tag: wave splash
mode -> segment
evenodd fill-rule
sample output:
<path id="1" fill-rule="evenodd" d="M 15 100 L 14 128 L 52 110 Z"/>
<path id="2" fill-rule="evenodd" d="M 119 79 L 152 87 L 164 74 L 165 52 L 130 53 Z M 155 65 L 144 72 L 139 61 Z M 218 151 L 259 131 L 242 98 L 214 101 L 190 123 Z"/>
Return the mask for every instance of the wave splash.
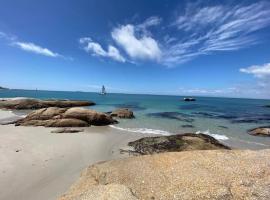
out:
<path id="1" fill-rule="evenodd" d="M 167 135 L 171 135 L 174 134 L 166 131 L 156 129 L 142 128 L 125 128 L 119 127 L 112 125 L 109 126 L 112 128 L 113 128 L 124 131 L 132 132 L 136 133 L 149 134 Z"/>
<path id="2" fill-rule="evenodd" d="M 194 133 L 199 134 L 205 134 L 211 136 L 216 139 L 219 140 L 228 140 L 229 138 L 228 137 L 224 135 L 214 134 L 210 133 L 210 131 L 208 130 L 204 131 L 198 131 Z"/>

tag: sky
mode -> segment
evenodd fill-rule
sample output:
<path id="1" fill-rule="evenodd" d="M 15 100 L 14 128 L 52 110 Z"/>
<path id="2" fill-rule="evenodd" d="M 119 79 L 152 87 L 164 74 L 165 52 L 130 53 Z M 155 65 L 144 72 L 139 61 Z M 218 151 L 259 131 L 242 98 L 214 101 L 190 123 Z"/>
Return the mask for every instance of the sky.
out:
<path id="1" fill-rule="evenodd" d="M 75 91 L 100 91 L 103 84 L 108 92 L 199 96 L 215 96 L 257 98 L 270 98 L 270 0 L 263 0 L 195 0 L 146 0 L 64 0 L 0 0 L 0 86 L 12 88 L 50 90 Z"/>

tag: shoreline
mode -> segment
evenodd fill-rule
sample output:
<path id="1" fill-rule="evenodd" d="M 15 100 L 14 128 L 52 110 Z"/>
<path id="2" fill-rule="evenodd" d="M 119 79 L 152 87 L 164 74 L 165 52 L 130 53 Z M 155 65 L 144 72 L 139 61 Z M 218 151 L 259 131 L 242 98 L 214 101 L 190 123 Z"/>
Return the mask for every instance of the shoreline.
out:
<path id="1" fill-rule="evenodd" d="M 120 154 L 119 149 L 123 147 L 130 141 L 144 136 L 136 133 L 128 134 L 115 131 L 108 127 L 87 127 L 83 133 L 63 134 L 59 134 L 49 133 L 56 128 L 32 127 L 16 127 L 13 125 L 2 125 L 0 128 L 0 138 L 1 142 L 0 149 L 0 199 L 8 199 L 19 200 L 23 199 L 32 200 L 38 199 L 43 200 L 55 199 L 67 191 L 74 181 L 78 179 L 82 170 L 90 165 L 98 162 L 111 160 L 129 156 L 126 154 Z M 7 116 L 12 118 L 12 114 L 5 111 L 0 111 L 0 120 Z"/>
<path id="2" fill-rule="evenodd" d="M 0 140 L 2 141 L 0 147 L 0 199 L 8 199 L 19 200 L 23 199 L 32 200 L 52 200 L 57 198 L 68 191 L 71 186 L 80 176 L 82 171 L 89 166 L 100 162 L 129 157 L 127 153 L 121 154 L 119 149 L 128 149 L 127 144 L 129 141 L 133 141 L 143 137 L 152 136 L 158 136 L 158 134 L 152 134 L 140 133 L 112 126 L 96 127 L 95 126 L 83 128 L 85 132 L 79 133 L 50 133 L 57 128 L 34 127 L 16 127 L 13 125 L 0 125 Z M 22 112 L 0 110 L 0 122 L 6 119 L 10 120 L 17 118 L 26 113 Z M 242 141 L 242 147 L 240 141 L 234 141 L 230 139 L 220 141 L 224 144 L 236 149 L 253 149 L 252 147 L 247 148 L 246 141 Z"/>

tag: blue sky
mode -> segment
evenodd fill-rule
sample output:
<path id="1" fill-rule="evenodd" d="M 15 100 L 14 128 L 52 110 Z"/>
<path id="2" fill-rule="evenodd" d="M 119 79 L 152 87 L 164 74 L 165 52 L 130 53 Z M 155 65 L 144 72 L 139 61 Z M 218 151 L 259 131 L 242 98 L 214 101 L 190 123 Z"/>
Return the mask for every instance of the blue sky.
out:
<path id="1" fill-rule="evenodd" d="M 218 1 L 213 0 L 189 1 L 159 0 L 138 1 L 128 0 L 80 0 L 72 1 L 0 0 L 0 85 L 12 88 L 83 91 L 99 91 L 103 83 L 109 92 L 160 94 L 218 96 L 264 98 L 270 98 L 270 1 L 234 1 L 230 0 Z"/>

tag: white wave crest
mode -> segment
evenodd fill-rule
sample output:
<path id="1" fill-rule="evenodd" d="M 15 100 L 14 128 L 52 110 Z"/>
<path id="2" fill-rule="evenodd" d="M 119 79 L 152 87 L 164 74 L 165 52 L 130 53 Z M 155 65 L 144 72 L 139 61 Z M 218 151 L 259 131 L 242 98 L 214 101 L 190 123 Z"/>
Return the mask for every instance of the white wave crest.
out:
<path id="1" fill-rule="evenodd" d="M 166 131 L 154 129 L 144 128 L 125 128 L 119 127 L 112 125 L 109 126 L 112 128 L 113 128 L 124 131 L 132 132 L 136 133 L 149 134 L 167 135 L 172 135 L 172 133 Z"/>
<path id="2" fill-rule="evenodd" d="M 196 134 L 205 134 L 211 136 L 216 139 L 219 140 L 228 140 L 229 138 L 228 137 L 224 135 L 214 134 L 210 133 L 210 131 L 208 130 L 204 131 L 197 131 Z"/>

